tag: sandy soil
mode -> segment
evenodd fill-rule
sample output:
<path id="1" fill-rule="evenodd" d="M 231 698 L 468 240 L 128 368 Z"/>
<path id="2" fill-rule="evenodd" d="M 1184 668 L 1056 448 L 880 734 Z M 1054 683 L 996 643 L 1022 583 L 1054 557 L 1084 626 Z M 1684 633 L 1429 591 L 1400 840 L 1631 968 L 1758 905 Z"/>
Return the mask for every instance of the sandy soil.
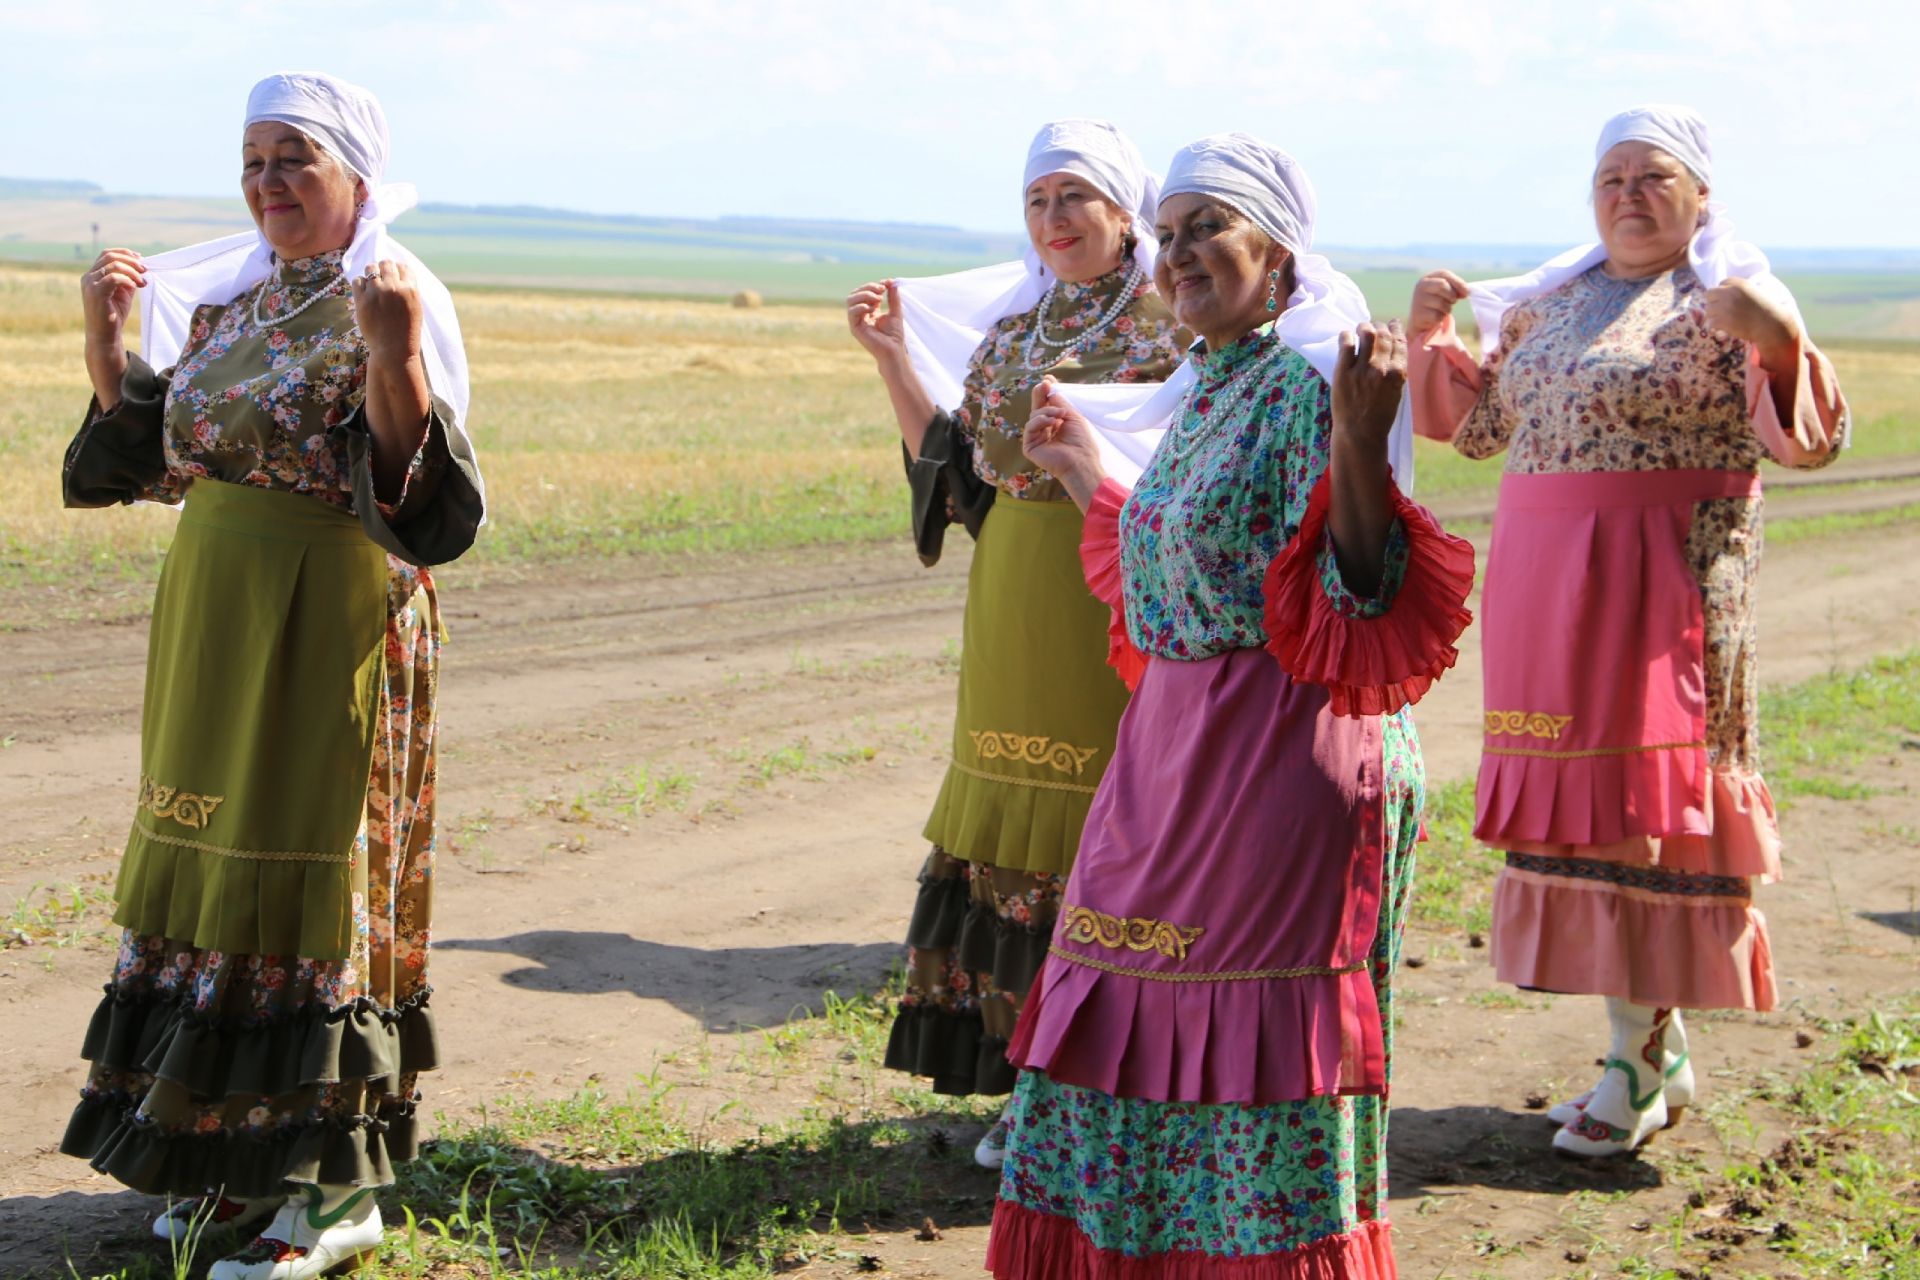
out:
<path id="1" fill-rule="evenodd" d="M 509 1090 L 567 1094 L 590 1075 L 624 1081 L 672 1049 L 744 1026 L 775 1024 L 831 986 L 847 991 L 878 980 L 895 954 L 923 849 L 916 836 L 943 768 L 965 568 L 964 551 L 927 573 L 901 548 L 845 550 L 678 573 L 549 576 L 473 586 L 451 571 L 442 584 L 453 640 L 446 652 L 435 1002 L 447 1058 L 428 1095 L 437 1116 L 464 1115 Z M 1636 1188 L 1632 1216 L 1656 1219 L 1683 1195 L 1642 1162 L 1600 1173 L 1547 1156 L 1548 1127 L 1522 1100 L 1583 1083 L 1605 1031 L 1597 1000 L 1529 998 L 1516 1008 L 1474 1003 L 1496 991 L 1483 957 L 1457 937 L 1415 934 L 1395 1087 L 1392 1173 L 1402 1273 L 1548 1274 L 1485 1247 L 1547 1238 L 1572 1210 L 1568 1190 Z M 1786 993 L 1781 1012 L 1716 1020 L 1696 1037 L 1703 1082 L 1794 1065 L 1805 1014 L 1851 1008 L 1917 984 L 1914 827 L 1920 826 L 1920 726 L 1873 768 L 1888 792 L 1856 806 L 1805 801 L 1786 816 L 1791 879 L 1764 892 Z M 101 884 L 115 865 L 135 773 L 145 625 L 93 625 L 11 632 L 0 643 L 0 809 L 7 817 L 0 900 L 10 903 L 36 885 Z M 9 1085 L 0 1095 L 0 1270 L 10 1275 L 136 1228 L 151 1207 L 53 1150 L 81 1075 L 75 1054 L 110 958 L 93 939 L 0 950 L 0 1025 Z M 1914 644 L 1920 604 L 1911 587 L 1920 527 L 1784 544 L 1768 554 L 1762 591 L 1763 674 L 1771 683 L 1797 680 Z M 1433 777 L 1470 774 L 1479 734 L 1478 648 L 1470 632 L 1460 667 L 1418 711 Z M 975 1275 L 984 1245 L 984 1209 L 931 1244 L 883 1231 L 867 1245 L 897 1275 Z M 1714 1158 L 1719 1149 L 1706 1125 L 1691 1122 L 1661 1140 Z M 665 792 L 655 808 L 630 803 L 635 780 Z"/>

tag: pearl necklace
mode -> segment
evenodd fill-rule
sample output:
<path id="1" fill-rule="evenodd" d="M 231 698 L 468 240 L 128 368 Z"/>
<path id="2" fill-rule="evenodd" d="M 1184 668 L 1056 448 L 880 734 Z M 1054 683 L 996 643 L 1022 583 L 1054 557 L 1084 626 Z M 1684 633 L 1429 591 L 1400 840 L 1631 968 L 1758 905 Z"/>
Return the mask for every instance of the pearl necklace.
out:
<path id="1" fill-rule="evenodd" d="M 304 302 L 283 314 L 270 318 L 261 316 L 260 306 L 270 290 L 265 282 L 253 300 L 252 317 L 257 327 L 283 325 L 320 301 L 336 292 L 346 279 L 344 267 L 333 279 L 319 289 Z"/>
<path id="2" fill-rule="evenodd" d="M 1202 383 L 1196 378 L 1195 383 L 1189 387 L 1173 420 L 1174 426 L 1169 430 L 1167 444 L 1169 454 L 1175 461 L 1184 461 L 1201 443 L 1211 440 L 1217 433 L 1216 428 L 1225 415 L 1211 414 L 1202 426 L 1184 432 L 1180 429 L 1186 424 L 1192 400 L 1202 391 Z M 1255 374 L 1267 366 L 1271 352 L 1262 352 L 1229 378 L 1216 392 L 1208 393 L 1215 410 L 1225 408 L 1230 398 Z"/>
<path id="3" fill-rule="evenodd" d="M 1030 370 L 1054 366 L 1111 326 L 1127 308 L 1146 275 L 1137 262 L 1130 261 L 1126 276 L 1115 299 L 1094 323 L 1057 339 L 1046 335 L 1046 319 L 1056 298 L 1059 287 L 1058 279 L 1047 289 L 1036 310 L 1036 321 L 1024 344 L 1023 359 Z M 1036 347 L 1049 348 L 1042 363 L 1036 363 Z"/>

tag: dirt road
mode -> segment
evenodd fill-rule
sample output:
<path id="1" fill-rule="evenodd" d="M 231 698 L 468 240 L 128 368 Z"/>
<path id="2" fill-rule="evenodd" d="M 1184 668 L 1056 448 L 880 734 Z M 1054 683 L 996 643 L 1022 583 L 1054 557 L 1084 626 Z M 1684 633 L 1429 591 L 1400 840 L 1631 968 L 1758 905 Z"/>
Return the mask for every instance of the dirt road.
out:
<path id="1" fill-rule="evenodd" d="M 921 850 L 917 835 L 944 761 L 965 568 L 964 548 L 933 572 L 920 571 L 904 548 L 840 550 L 678 574 L 569 574 L 473 586 L 451 571 L 441 585 L 453 639 L 446 651 L 435 994 L 446 1059 L 428 1098 L 436 1115 L 464 1114 L 510 1089 L 565 1094 L 593 1073 L 618 1082 L 700 1035 L 777 1022 L 830 986 L 846 991 L 877 980 L 896 951 Z M 1395 1094 L 1394 1191 L 1403 1274 L 1429 1277 L 1461 1259 L 1476 1231 L 1523 1235 L 1560 1214 L 1580 1175 L 1531 1157 L 1548 1136 L 1519 1099 L 1584 1077 L 1603 1029 L 1595 1002 L 1565 999 L 1446 1015 L 1445 1006 L 1494 989 L 1482 956 L 1450 938 L 1415 936 Z M 0 899 L 12 902 L 36 885 L 102 884 L 115 866 L 135 777 L 144 625 L 14 631 L 0 642 L 0 807 L 8 820 Z M 1792 879 L 1766 893 L 1789 1009 L 1716 1022 L 1699 1038 L 1703 1078 L 1792 1057 L 1797 1013 L 1916 984 L 1916 949 L 1901 917 L 1879 910 L 1915 880 L 1914 851 L 1883 833 L 1920 824 L 1920 755 L 1891 747 L 1883 772 L 1903 788 L 1854 807 L 1807 802 L 1787 815 Z M 0 1266 L 8 1275 L 138 1221 L 148 1206 L 53 1151 L 81 1074 L 75 1054 L 110 958 L 102 943 L 0 951 L 0 1023 L 10 1080 L 0 1105 Z M 1783 544 L 1768 555 L 1762 590 L 1763 676 L 1792 681 L 1914 645 L 1920 633 L 1920 528 Z M 1462 777 L 1473 769 L 1479 722 L 1478 644 L 1470 631 L 1460 667 L 1418 711 L 1433 778 Z M 935 1246 L 889 1236 L 878 1245 L 897 1274 L 974 1274 L 984 1232 L 968 1227 Z M 1486 1166 L 1490 1135 L 1529 1158 Z M 1710 1144 L 1701 1126 L 1673 1140 Z"/>

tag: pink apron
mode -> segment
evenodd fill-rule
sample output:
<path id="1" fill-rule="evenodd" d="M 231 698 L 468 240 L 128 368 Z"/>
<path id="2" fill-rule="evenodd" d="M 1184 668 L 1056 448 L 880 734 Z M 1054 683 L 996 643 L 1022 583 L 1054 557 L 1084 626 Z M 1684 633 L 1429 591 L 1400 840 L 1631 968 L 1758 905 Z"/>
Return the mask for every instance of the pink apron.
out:
<path id="1" fill-rule="evenodd" d="M 1702 469 L 1505 476 L 1501 486 L 1482 604 L 1485 738 L 1478 780 L 1476 835 L 1495 847 L 1613 844 L 1636 837 L 1706 836 L 1713 828 L 1705 738 L 1704 620 L 1701 592 L 1685 557 L 1694 504 L 1706 499 L 1759 496 L 1758 473 Z"/>

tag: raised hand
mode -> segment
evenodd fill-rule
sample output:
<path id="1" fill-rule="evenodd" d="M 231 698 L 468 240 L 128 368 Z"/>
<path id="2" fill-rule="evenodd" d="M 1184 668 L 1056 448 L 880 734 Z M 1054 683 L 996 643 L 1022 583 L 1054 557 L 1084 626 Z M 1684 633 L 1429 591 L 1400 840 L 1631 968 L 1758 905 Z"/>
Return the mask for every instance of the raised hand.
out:
<path id="1" fill-rule="evenodd" d="M 137 290 L 146 286 L 146 270 L 141 256 L 128 248 L 109 248 L 102 252 L 82 278 L 81 289 L 85 331 L 85 363 L 102 411 L 113 409 L 120 399 L 120 385 L 128 364 L 124 343 L 124 331 Z"/>
<path id="2" fill-rule="evenodd" d="M 1788 302 L 1776 294 L 1746 279 L 1733 277 L 1706 291 L 1702 322 L 1719 335 L 1745 341 L 1758 350 L 1764 359 L 1796 348 L 1801 335 L 1798 320 Z"/>
<path id="3" fill-rule="evenodd" d="M 403 364 L 421 353 L 421 334 L 424 306 L 409 269 L 404 263 L 384 259 L 369 266 L 361 276 L 350 282 L 355 321 L 372 357 Z"/>
<path id="4" fill-rule="evenodd" d="M 136 292 L 146 284 L 145 265 L 140 255 L 133 250 L 122 248 L 108 248 L 101 253 L 81 280 L 81 289 L 87 341 L 91 344 L 119 343 L 122 339 L 125 325 L 131 313 Z"/>
<path id="5" fill-rule="evenodd" d="M 847 315 L 849 328 L 856 340 L 881 364 L 905 362 L 907 356 L 903 320 L 896 282 L 891 279 L 883 282 L 872 282 L 859 286 L 847 296 Z"/>
<path id="6" fill-rule="evenodd" d="M 1398 320 L 1383 324 L 1371 322 L 1360 325 L 1355 333 L 1343 334 L 1331 390 L 1334 435 L 1384 458 L 1387 439 L 1398 411 L 1408 366 L 1408 340 Z"/>
<path id="7" fill-rule="evenodd" d="M 1049 376 L 1032 388 L 1033 408 L 1023 431 L 1022 450 L 1028 459 L 1060 480 L 1083 511 L 1105 474 L 1093 428 L 1086 418 L 1066 400 L 1056 380 Z"/>
<path id="8" fill-rule="evenodd" d="M 1414 340 L 1424 342 L 1446 321 L 1455 305 L 1468 297 L 1469 287 L 1461 277 L 1450 271 L 1437 270 L 1427 274 L 1416 283 L 1412 296 L 1407 323 L 1407 334 Z"/>

